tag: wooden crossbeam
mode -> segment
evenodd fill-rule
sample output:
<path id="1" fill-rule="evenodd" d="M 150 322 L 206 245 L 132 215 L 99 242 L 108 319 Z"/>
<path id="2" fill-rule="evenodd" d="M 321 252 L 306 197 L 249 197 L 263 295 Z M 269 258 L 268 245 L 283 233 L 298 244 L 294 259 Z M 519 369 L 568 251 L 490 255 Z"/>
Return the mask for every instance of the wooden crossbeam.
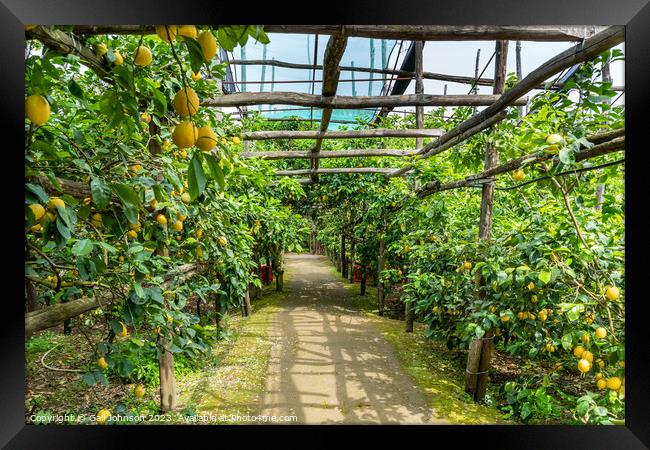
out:
<path id="1" fill-rule="evenodd" d="M 537 152 L 518 157 L 498 166 L 489 169 L 477 174 L 469 176 L 463 179 L 443 184 L 436 181 L 428 183 L 415 192 L 419 198 L 425 197 L 437 192 L 482 184 L 486 182 L 491 182 L 494 176 L 513 171 L 521 167 L 525 164 L 530 165 L 552 159 L 555 155 Z M 589 149 L 580 151 L 574 154 L 575 161 L 578 162 L 607 154 L 624 150 L 625 146 L 625 135 L 615 138 L 609 141 L 598 144 Z"/>
<path id="2" fill-rule="evenodd" d="M 314 171 L 318 174 L 372 174 L 376 173 L 383 174 L 389 173 L 396 169 L 394 168 L 361 167 L 363 168 L 320 168 Z M 312 169 L 299 169 L 295 170 L 284 170 L 276 171 L 273 175 L 282 176 L 310 175 L 314 172 Z"/>
<path id="3" fill-rule="evenodd" d="M 469 76 L 464 76 L 452 75 L 423 71 L 422 78 L 427 79 L 457 83 L 462 84 L 473 84 L 483 86 L 493 86 L 494 80 L 490 78 L 477 78 Z M 228 62 L 232 65 L 263 65 L 287 68 L 312 70 L 314 65 L 294 63 L 277 60 L 249 60 L 233 59 Z M 341 66 L 341 71 L 352 72 L 358 72 L 378 74 L 392 75 L 403 78 L 407 77 L 416 78 L 415 72 L 397 69 L 381 68 L 372 68 L 352 66 Z M 612 90 L 617 91 L 624 91 L 624 86 L 612 86 Z M 539 84 L 536 89 L 546 89 L 545 84 Z M 316 70 L 322 70 L 322 65 L 315 65 Z M 552 90 L 559 89 L 555 85 L 548 88 Z"/>
<path id="4" fill-rule="evenodd" d="M 239 92 L 231 94 L 202 100 L 201 105 L 211 107 L 228 107 L 258 105 L 271 105 L 275 104 L 338 109 L 351 109 L 408 106 L 422 106 L 426 107 L 445 106 L 451 107 L 456 106 L 490 106 L 499 100 L 500 96 L 490 95 L 441 95 L 423 94 L 376 96 L 337 96 L 329 97 L 313 94 L 290 92 Z M 513 100 L 512 105 L 525 105 L 528 98 L 518 98 Z"/>
<path id="5" fill-rule="evenodd" d="M 343 30 L 344 36 L 386 39 L 420 40 L 427 41 L 436 40 L 445 41 L 488 40 L 509 40 L 554 42 L 583 40 L 601 31 L 605 27 L 588 25 L 576 26 L 555 26 L 539 25 L 517 26 L 485 25 L 481 26 L 469 25 L 346 25 Z M 155 27 L 151 25 L 142 26 L 138 25 L 82 25 L 73 27 L 76 34 L 155 34 Z M 272 33 L 307 34 L 332 35 L 342 33 L 342 25 L 264 25 L 265 32 Z"/>
<path id="6" fill-rule="evenodd" d="M 416 152 L 412 150 L 384 149 L 354 149 L 352 150 L 320 151 L 314 154 L 310 151 L 272 151 L 244 152 L 239 155 L 245 158 L 263 158 L 271 160 L 284 159 L 309 159 L 313 158 L 324 159 L 338 158 L 361 157 L 402 157 L 415 156 Z"/>
<path id="7" fill-rule="evenodd" d="M 344 139 L 367 138 L 412 138 L 416 137 L 431 138 L 440 137 L 445 131 L 441 129 L 378 129 L 347 130 L 341 131 L 327 131 L 323 132 L 319 130 L 299 131 L 287 131 L 283 130 L 275 131 L 265 131 L 245 132 L 240 135 L 243 140 L 262 140 L 285 139 Z"/>
<path id="8" fill-rule="evenodd" d="M 347 45 L 347 38 L 342 35 L 332 35 L 328 41 L 324 56 L 323 72 L 322 93 L 321 98 L 329 102 L 336 98 L 336 93 L 340 71 L 339 65 Z M 323 110 L 319 130 L 320 132 L 313 147 L 311 148 L 310 152 L 313 156 L 310 162 L 311 170 L 310 179 L 316 183 L 318 180 L 319 159 L 315 157 L 320 151 L 323 139 L 322 135 L 327 131 L 332 113 L 333 109 L 330 105 Z"/>
<path id="9" fill-rule="evenodd" d="M 625 37 L 625 30 L 623 26 L 610 26 L 603 31 L 575 46 L 559 54 L 545 62 L 513 87 L 500 96 L 499 100 L 460 124 L 440 137 L 438 141 L 426 145 L 419 150 L 421 154 L 419 159 L 426 158 L 449 148 L 451 146 L 444 147 L 447 142 L 453 139 L 457 140 L 454 145 L 485 129 L 480 125 L 488 120 L 492 120 L 505 110 L 509 106 L 516 105 L 515 101 L 527 93 L 540 83 L 563 70 L 576 64 L 592 59 L 604 51 L 623 42 Z M 399 176 L 411 170 L 414 166 L 410 165 L 400 169 L 389 175 L 389 177 Z M 461 141 L 458 136 L 465 136 Z M 468 130 L 475 130 L 470 134 Z"/>

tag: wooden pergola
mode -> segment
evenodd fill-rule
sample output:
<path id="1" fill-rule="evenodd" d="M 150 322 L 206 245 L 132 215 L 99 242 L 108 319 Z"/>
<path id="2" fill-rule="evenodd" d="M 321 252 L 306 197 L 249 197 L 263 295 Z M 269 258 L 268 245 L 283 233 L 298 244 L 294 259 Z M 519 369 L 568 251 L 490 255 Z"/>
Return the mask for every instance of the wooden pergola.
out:
<path id="1" fill-rule="evenodd" d="M 389 178 L 405 175 L 414 169 L 414 163 L 446 151 L 503 120 L 509 107 L 526 105 L 526 94 L 535 89 L 554 89 L 558 87 L 543 85 L 547 80 L 563 71 L 590 60 L 624 41 L 625 33 L 623 26 L 497 26 L 325 25 L 265 25 L 265 32 L 329 35 L 322 66 L 263 60 L 232 61 L 233 64 L 273 64 L 279 67 L 323 70 L 321 94 L 309 94 L 293 92 L 263 92 L 235 93 L 201 100 L 201 105 L 208 107 L 281 104 L 323 109 L 318 131 L 266 131 L 244 132 L 241 137 L 246 141 L 281 139 L 313 139 L 314 143 L 308 151 L 242 152 L 244 158 L 291 159 L 309 159 L 310 169 L 276 171 L 276 176 L 304 176 L 299 181 L 303 184 L 318 183 L 320 175 L 337 174 L 380 174 Z M 495 72 L 493 78 L 472 77 L 437 74 L 423 71 L 422 53 L 424 41 L 447 41 L 482 40 L 495 41 Z M 528 163 L 552 160 L 556 164 L 556 156 L 538 152 L 518 157 L 499 165 L 497 148 L 487 144 L 484 171 L 459 180 L 442 183 L 435 181 L 414 188 L 420 198 L 442 191 L 471 186 L 481 187 L 482 193 L 479 239 L 490 239 L 495 177 L 515 170 Z M 415 71 L 340 66 L 349 37 L 413 40 L 415 52 Z M 59 52 L 75 54 L 102 79 L 112 82 L 108 75 L 110 70 L 105 61 L 75 39 L 74 35 L 103 34 L 149 34 L 155 32 L 154 26 L 102 26 L 73 26 L 73 35 L 49 27 L 37 27 L 27 32 L 27 37 L 40 40 L 45 46 Z M 416 107 L 416 128 L 407 130 L 380 129 L 374 128 L 344 131 L 328 131 L 333 109 L 392 108 L 396 106 Z M 546 61 L 505 92 L 506 65 L 509 40 L 518 41 L 577 41 L 576 45 Z M 405 77 L 415 80 L 415 95 L 342 96 L 336 94 L 341 70 Z M 485 338 L 475 340 L 470 347 L 467 365 L 466 387 L 477 399 L 484 395 L 491 351 L 489 331 Z M 321 151 L 323 139 L 350 139 L 371 137 L 416 138 L 416 147 L 410 150 L 384 149 L 359 149 L 332 151 Z M 486 106 L 450 130 L 424 129 L 424 106 Z M 624 129 L 587 137 L 595 145 L 574 154 L 577 162 L 614 152 L 625 151 L 625 133 Z M 408 158 L 409 164 L 399 168 L 356 167 L 340 168 L 320 168 L 319 163 L 322 158 L 352 158 L 376 157 Z M 492 95 L 432 95 L 424 93 L 423 79 L 431 79 L 493 87 Z M 384 242 L 381 241 L 379 257 L 379 271 L 383 266 Z M 378 289 L 380 311 L 383 303 L 383 284 Z M 424 138 L 431 140 L 423 145 Z"/>

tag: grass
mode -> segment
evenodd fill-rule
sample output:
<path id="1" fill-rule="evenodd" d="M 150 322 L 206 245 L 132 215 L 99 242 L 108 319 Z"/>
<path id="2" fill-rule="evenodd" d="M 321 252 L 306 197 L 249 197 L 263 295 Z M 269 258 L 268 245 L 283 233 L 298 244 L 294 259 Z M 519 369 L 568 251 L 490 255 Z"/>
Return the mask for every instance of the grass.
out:
<path id="1" fill-rule="evenodd" d="M 376 303 L 377 289 L 368 285 L 365 296 L 360 296 L 360 283 L 349 283 L 330 263 L 329 268 L 334 279 L 341 281 L 350 295 L 352 306 L 360 311 L 374 323 L 389 344 L 395 349 L 404 370 L 422 390 L 439 417 L 455 424 L 503 424 L 510 423 L 503 418 L 503 414 L 495 407 L 475 403 L 464 391 L 464 372 L 455 359 L 455 355 L 442 345 L 424 336 L 426 325 L 415 322 L 413 334 L 404 332 L 404 322 L 379 316 Z"/>

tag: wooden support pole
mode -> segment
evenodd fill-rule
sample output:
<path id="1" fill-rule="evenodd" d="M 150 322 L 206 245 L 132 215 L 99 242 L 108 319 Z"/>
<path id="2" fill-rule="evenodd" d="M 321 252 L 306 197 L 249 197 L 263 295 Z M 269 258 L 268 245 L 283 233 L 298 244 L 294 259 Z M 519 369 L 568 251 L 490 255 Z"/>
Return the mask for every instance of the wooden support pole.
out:
<path id="1" fill-rule="evenodd" d="M 415 94 L 420 95 L 424 93 L 423 74 L 423 51 L 424 41 L 417 41 L 415 44 L 415 74 L 416 78 L 415 89 Z M 416 129 L 424 129 L 424 106 L 416 106 Z M 420 137 L 416 137 L 416 148 L 421 148 L 424 140 Z"/>
<path id="2" fill-rule="evenodd" d="M 343 32 L 345 36 L 393 40 L 397 39 L 415 41 L 419 40 L 432 41 L 518 40 L 548 42 L 566 42 L 583 40 L 601 31 L 603 26 L 584 25 L 572 26 L 538 25 L 510 26 L 496 25 L 345 25 Z M 79 25 L 72 28 L 76 34 L 155 34 L 155 25 Z M 288 25 L 266 24 L 263 29 L 268 33 L 312 34 L 333 35 L 342 33 L 341 25 Z"/>
<path id="3" fill-rule="evenodd" d="M 516 76 L 519 83 L 523 77 L 522 72 L 521 49 L 521 41 L 516 41 Z M 520 120 L 524 115 L 524 107 L 519 105 L 518 110 L 518 115 Z"/>
<path id="4" fill-rule="evenodd" d="M 346 243 L 345 234 L 342 230 L 341 237 L 341 274 L 343 278 L 347 278 L 348 274 L 348 261 L 346 251 Z"/>
<path id="5" fill-rule="evenodd" d="M 328 96 L 304 93 L 288 92 L 239 92 L 227 95 L 201 100 L 200 105 L 207 107 L 232 107 L 265 104 L 272 105 L 276 104 L 322 108 L 326 111 L 333 109 L 353 109 L 387 107 L 392 108 L 402 106 L 490 106 L 499 100 L 499 96 L 489 95 L 442 95 L 424 94 L 373 96 L 342 96 L 338 95 Z M 519 97 L 512 100 L 512 105 L 525 105 L 528 99 Z"/>
<path id="6" fill-rule="evenodd" d="M 439 149 L 449 141 L 463 135 L 465 140 L 483 129 L 480 128 L 489 120 L 493 120 L 509 106 L 517 105 L 515 101 L 527 93 L 536 86 L 560 71 L 579 63 L 592 59 L 604 51 L 623 42 L 625 37 L 625 28 L 620 26 L 610 26 L 582 43 L 570 48 L 550 59 L 533 71 L 520 82 L 500 96 L 498 101 L 471 117 L 443 135 L 437 142 L 431 143 L 418 150 L 421 154 L 419 159 L 425 158 L 441 152 Z M 394 172 L 388 177 L 399 176 L 413 169 L 414 165 L 409 165 Z M 468 133 L 469 130 L 475 130 L 474 133 Z"/>
<path id="7" fill-rule="evenodd" d="M 475 339 L 470 348 L 474 345 L 479 347 L 480 351 L 472 352 L 468 354 L 466 373 L 471 376 L 468 380 L 476 384 L 466 384 L 465 390 L 473 396 L 475 401 L 480 401 L 484 399 L 487 386 L 487 371 L 489 370 L 492 351 L 492 339 Z M 481 207 L 479 229 L 479 240 L 489 240 L 491 235 L 494 194 L 494 181 L 483 184 L 482 190 Z M 505 85 L 508 49 L 508 41 L 497 41 L 495 49 L 495 84 L 493 88 L 493 94 L 503 94 Z M 498 165 L 498 152 L 494 143 L 488 142 L 486 148 L 486 153 L 484 166 L 486 171 Z M 486 282 L 481 278 L 479 282 L 479 291 L 483 291 L 482 285 Z M 492 337 L 493 330 L 489 330 L 485 337 Z M 474 359 L 478 358 L 478 362 Z"/>
<path id="8" fill-rule="evenodd" d="M 322 168 L 315 171 L 310 169 L 283 170 L 274 172 L 274 175 L 279 176 L 310 175 L 310 173 L 323 174 L 388 174 L 395 170 L 394 168 L 361 167 L 363 168 Z"/>
<path id="9" fill-rule="evenodd" d="M 377 278 L 376 276 L 377 284 L 377 290 L 378 312 L 379 316 L 383 316 L 384 312 L 384 283 L 380 280 L 381 273 L 384 269 L 385 261 L 385 240 L 382 235 L 379 242 L 379 254 L 378 259 Z M 382 217 L 382 223 L 383 227 L 382 232 L 383 234 L 386 224 L 385 217 Z"/>
<path id="10" fill-rule="evenodd" d="M 160 334 L 158 340 L 159 360 L 160 399 L 160 410 L 164 413 L 172 411 L 177 408 L 177 395 L 174 372 L 174 360 L 173 355 L 170 350 L 171 342 Z"/>
<path id="11" fill-rule="evenodd" d="M 355 251 L 355 241 L 353 237 L 351 235 L 350 240 L 350 250 L 349 271 L 349 282 L 352 283 L 354 282 L 354 273 Z"/>
<path id="12" fill-rule="evenodd" d="M 241 134 L 242 140 L 262 140 L 285 139 L 349 139 L 382 138 L 390 137 L 397 138 L 406 138 L 421 137 L 434 138 L 442 136 L 446 130 L 438 129 L 389 129 L 373 128 L 371 129 L 366 129 L 335 131 L 328 131 L 322 132 L 318 130 L 294 131 L 289 130 L 245 132 Z"/>

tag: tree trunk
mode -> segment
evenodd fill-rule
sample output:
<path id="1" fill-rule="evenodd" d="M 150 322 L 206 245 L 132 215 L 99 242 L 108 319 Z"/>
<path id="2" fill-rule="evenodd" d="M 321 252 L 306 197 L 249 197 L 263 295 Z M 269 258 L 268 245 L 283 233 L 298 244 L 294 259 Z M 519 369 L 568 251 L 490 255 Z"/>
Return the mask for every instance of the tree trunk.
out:
<path id="1" fill-rule="evenodd" d="M 246 290 L 243 301 L 243 307 L 244 316 L 248 317 L 251 313 L 250 291 L 250 287 L 249 285 L 249 289 Z"/>
<path id="2" fill-rule="evenodd" d="M 197 296 L 196 303 L 196 307 L 197 315 L 199 318 L 199 322 L 200 324 L 202 319 L 201 310 L 201 298 Z"/>
<path id="3" fill-rule="evenodd" d="M 162 413 L 172 411 L 177 407 L 177 397 L 174 370 L 174 360 L 173 355 L 169 350 L 171 344 L 165 337 L 159 337 L 159 352 L 160 350 L 159 363 L 160 393 L 160 409 Z"/>
<path id="4" fill-rule="evenodd" d="M 26 296 L 27 302 L 26 306 L 27 308 L 27 312 L 32 312 L 38 310 L 37 295 L 37 291 L 34 283 L 29 280 L 25 280 L 26 292 Z"/>
<path id="5" fill-rule="evenodd" d="M 350 265 L 349 282 L 352 283 L 354 282 L 354 273 L 355 253 L 355 243 L 353 239 L 351 239 L 350 260 Z"/>
<path id="6" fill-rule="evenodd" d="M 380 276 L 381 273 L 384 269 L 384 262 L 385 240 L 381 237 L 378 261 L 377 279 L 378 283 L 377 291 L 378 307 L 378 312 L 380 316 L 383 316 L 384 310 L 384 285 L 382 281 L 381 283 Z"/>
<path id="7" fill-rule="evenodd" d="M 413 332 L 414 326 L 414 307 L 413 303 L 409 301 L 410 302 L 404 302 L 405 306 L 405 332 Z"/>
<path id="8" fill-rule="evenodd" d="M 341 269 L 342 276 L 343 278 L 347 278 L 348 274 L 348 260 L 346 257 L 346 246 L 345 235 L 341 234 Z"/>
<path id="9" fill-rule="evenodd" d="M 367 277 L 365 268 L 362 268 L 361 282 L 360 285 L 360 294 L 361 296 L 365 296 L 366 292 L 366 287 Z"/>
<path id="10" fill-rule="evenodd" d="M 476 401 L 477 383 L 477 372 L 479 372 L 479 368 L 482 350 L 482 340 L 474 339 L 471 343 L 469 349 L 465 377 L 465 391 L 471 395 Z"/>
<path id="11" fill-rule="evenodd" d="M 281 271 L 276 277 L 276 291 L 283 291 L 284 282 L 283 281 L 283 277 L 284 271 Z"/>

